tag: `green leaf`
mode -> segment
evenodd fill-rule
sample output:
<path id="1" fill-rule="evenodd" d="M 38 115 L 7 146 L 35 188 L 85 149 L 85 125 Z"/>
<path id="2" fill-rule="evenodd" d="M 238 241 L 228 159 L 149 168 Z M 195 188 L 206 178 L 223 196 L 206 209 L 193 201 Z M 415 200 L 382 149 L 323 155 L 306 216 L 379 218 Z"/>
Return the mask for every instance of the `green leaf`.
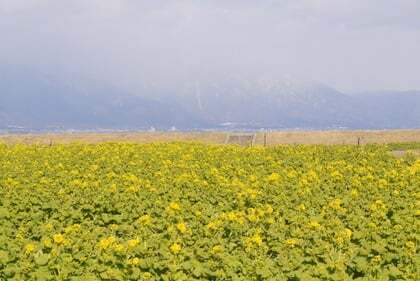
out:
<path id="1" fill-rule="evenodd" d="M 47 254 L 39 254 L 39 255 L 35 257 L 35 263 L 38 265 L 43 266 L 47 264 L 48 264 L 49 259 L 49 255 Z"/>

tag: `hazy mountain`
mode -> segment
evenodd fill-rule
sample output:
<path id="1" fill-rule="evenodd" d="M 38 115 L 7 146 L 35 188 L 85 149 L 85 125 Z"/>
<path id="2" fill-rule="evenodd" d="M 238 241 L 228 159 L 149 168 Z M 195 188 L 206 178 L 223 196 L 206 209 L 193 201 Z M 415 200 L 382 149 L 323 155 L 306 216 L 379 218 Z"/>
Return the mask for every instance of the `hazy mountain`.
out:
<path id="1" fill-rule="evenodd" d="M 143 98 L 132 94 L 128 94 L 112 87 L 99 85 L 90 81 L 66 83 L 52 79 L 45 75 L 4 66 L 0 68 L 0 126 L 21 126 L 27 128 L 35 128 L 42 129 L 55 127 L 85 129 L 109 128 L 114 129 L 146 129 L 153 126 L 159 129 L 167 129 L 173 126 L 180 128 L 196 128 L 208 125 L 207 123 L 190 114 L 174 102 L 168 102 L 151 98 Z M 151 97 L 155 93 L 148 92 Z"/>
<path id="2" fill-rule="evenodd" d="M 354 97 L 358 102 L 365 119 L 370 121 L 375 127 L 387 129 L 388 128 L 399 128 L 403 129 L 408 128 L 420 128 L 420 91 L 382 91 L 378 92 L 374 92 L 362 93 L 355 96 Z"/>
<path id="3" fill-rule="evenodd" d="M 361 129 L 406 128 L 420 128 L 420 92 L 388 92 L 366 93 L 350 96 L 344 94 L 326 85 L 313 82 L 304 82 L 285 77 L 263 76 L 257 79 L 239 76 L 183 81 L 169 89 L 164 89 L 156 83 L 151 83 L 133 94 L 129 94 L 114 87 L 91 81 L 70 80 L 62 81 L 34 71 L 25 70 L 15 67 L 0 65 L 0 128 L 23 127 L 27 129 L 50 129 L 54 128 L 73 129 L 147 129 L 153 127 L 157 129 L 168 129 L 174 126 L 180 129 L 231 129 L 286 128 L 327 129 L 338 128 Z"/>
<path id="4" fill-rule="evenodd" d="M 197 114 L 214 124 L 233 124 L 252 127 L 291 128 L 299 127 L 314 128 L 353 127 L 358 126 L 363 120 L 355 108 L 355 100 L 325 85 L 298 81 L 288 78 L 276 78 L 265 76 L 258 79 L 248 79 L 241 77 L 232 77 L 211 81 L 197 81 L 183 86 L 182 104 L 186 104 Z"/>

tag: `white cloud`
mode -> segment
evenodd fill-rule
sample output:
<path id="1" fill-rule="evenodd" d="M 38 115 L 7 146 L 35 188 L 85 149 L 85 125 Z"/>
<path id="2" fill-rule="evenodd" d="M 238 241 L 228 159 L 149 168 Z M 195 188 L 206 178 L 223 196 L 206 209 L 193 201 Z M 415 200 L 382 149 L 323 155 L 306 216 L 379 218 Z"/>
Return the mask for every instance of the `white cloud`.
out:
<path id="1" fill-rule="evenodd" d="M 420 44 L 420 0 L 185 0 L 0 0 L 0 33 L 2 37 L 0 48 L 0 60 L 36 65 L 57 73 L 69 71 L 97 76 L 103 79 L 115 79 L 116 83 L 125 83 L 133 85 L 144 76 L 164 81 L 170 77 L 223 72 L 251 72 L 268 71 L 281 74 L 288 73 L 326 82 L 345 90 L 368 88 L 420 88 L 420 80 L 415 76 L 420 70 L 420 55 L 416 49 Z"/>
<path id="2" fill-rule="evenodd" d="M 47 2 L 50 0 L 0 0 L 0 14 L 8 14 L 18 12 L 22 10 L 26 10 L 31 9 L 38 5 L 44 3 L 42 2 Z"/>

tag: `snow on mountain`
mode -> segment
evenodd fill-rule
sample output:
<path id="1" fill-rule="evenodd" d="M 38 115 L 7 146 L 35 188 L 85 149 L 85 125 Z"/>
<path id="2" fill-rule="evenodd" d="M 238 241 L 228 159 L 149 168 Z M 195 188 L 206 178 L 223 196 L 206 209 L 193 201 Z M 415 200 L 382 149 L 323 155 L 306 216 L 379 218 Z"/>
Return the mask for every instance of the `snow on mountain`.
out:
<path id="1" fill-rule="evenodd" d="M 247 79 L 243 77 L 235 76 L 216 80 L 202 80 L 184 84 L 180 95 L 181 103 L 212 122 L 216 124 L 231 123 L 245 123 L 251 126 L 287 128 L 294 127 L 350 127 L 360 120 L 350 112 L 353 102 L 351 98 L 323 84 L 312 82 L 302 82 L 288 78 L 278 78 L 270 76 L 263 76 L 256 79 Z"/>
<path id="2" fill-rule="evenodd" d="M 112 129 L 169 129 L 173 127 L 186 130 L 191 129 L 257 129 L 261 128 L 286 129 L 294 128 L 309 129 L 332 129 L 337 128 L 360 129 L 407 128 L 420 128 L 420 92 L 390 92 L 366 93 L 356 96 L 348 96 L 326 85 L 311 81 L 302 81 L 289 76 L 263 75 L 259 77 L 228 75 L 183 81 L 165 88 L 156 81 L 147 82 L 133 94 L 129 94 L 116 87 L 92 81 L 71 80 L 61 81 L 37 72 L 24 70 L 14 67 L 0 65 L 0 128 L 17 127 L 42 129 L 49 128 L 93 129 L 103 128 Z"/>

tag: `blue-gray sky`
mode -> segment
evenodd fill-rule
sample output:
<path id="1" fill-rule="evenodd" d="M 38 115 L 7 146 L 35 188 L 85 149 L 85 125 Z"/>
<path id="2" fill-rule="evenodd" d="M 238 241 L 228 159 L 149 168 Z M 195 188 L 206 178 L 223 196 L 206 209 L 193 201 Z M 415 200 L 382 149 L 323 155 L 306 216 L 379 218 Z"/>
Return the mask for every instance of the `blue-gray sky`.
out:
<path id="1" fill-rule="evenodd" d="M 214 76 L 230 73 L 289 75 L 322 82 L 346 92 L 387 89 L 392 90 L 420 89 L 420 0 L 205 0 L 0 0 L 0 61 L 33 67 L 45 72 L 64 77 L 88 77 L 109 82 L 135 91 L 141 81 L 171 85 L 176 80 L 199 76 Z"/>

